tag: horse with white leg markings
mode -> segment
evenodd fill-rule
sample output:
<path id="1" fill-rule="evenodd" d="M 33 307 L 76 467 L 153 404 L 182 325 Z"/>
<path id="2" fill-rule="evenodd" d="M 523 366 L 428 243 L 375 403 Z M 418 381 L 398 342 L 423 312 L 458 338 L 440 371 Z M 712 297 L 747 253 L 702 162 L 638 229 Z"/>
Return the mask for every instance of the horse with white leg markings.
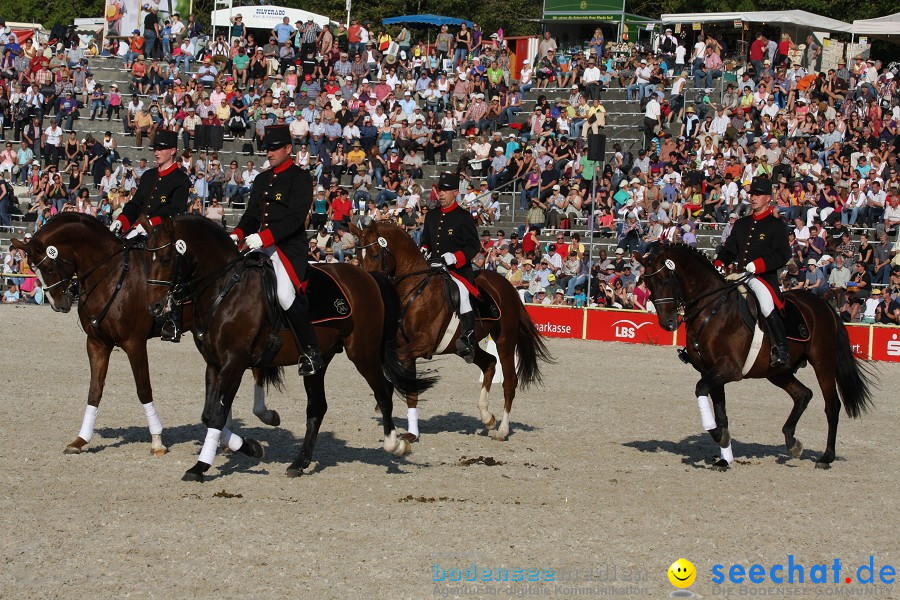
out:
<path id="1" fill-rule="evenodd" d="M 829 468 L 835 457 L 836 434 L 842 400 L 846 413 L 856 419 L 872 406 L 870 374 L 853 352 L 845 324 L 827 302 L 810 292 L 802 290 L 784 293 L 785 306 L 790 308 L 788 324 L 793 329 L 787 334 L 789 359 L 787 368 L 771 367 L 769 357 L 770 338 L 752 318 L 760 311 L 750 302 L 743 310 L 739 286 L 747 276 L 735 281 L 727 281 L 697 249 L 681 244 L 653 244 L 644 255 L 632 255 L 645 269 L 644 277 L 650 290 L 660 326 L 667 331 L 675 331 L 683 323 L 686 327 L 686 348 L 678 354 L 701 374 L 696 391 L 702 426 L 720 447 L 720 459 L 713 465 L 716 470 L 727 470 L 734 461 L 725 405 L 724 384 L 747 378 L 765 378 L 788 393 L 795 405 L 782 429 L 787 450 L 793 458 L 800 458 L 804 445 L 795 437 L 796 426 L 814 393 L 796 378 L 797 371 L 808 363 L 812 366 L 824 397 L 828 428 L 826 449 L 816 462 L 816 468 Z"/>
<path id="2" fill-rule="evenodd" d="M 149 233 L 148 244 L 164 247 L 170 261 L 178 251 L 184 264 L 177 287 L 182 294 L 176 303 L 193 302 L 193 338 L 206 363 L 206 396 L 202 419 L 208 430 L 198 461 L 183 475 L 185 481 L 201 481 L 212 466 L 219 443 L 253 456 L 262 457 L 262 447 L 254 440 L 242 439 L 228 429 L 228 416 L 244 371 L 254 366 L 261 368 L 266 381 L 274 382 L 284 366 L 297 364 L 302 351 L 290 331 L 279 327 L 280 321 L 266 290 L 272 291 L 268 258 L 258 254 L 242 255 L 222 229 L 204 217 L 185 215 L 164 222 Z M 343 351 L 367 381 L 383 413 L 384 449 L 398 457 L 410 451 L 409 443 L 396 435 L 392 417 L 392 389 L 411 394 L 431 388 L 435 378 L 410 376 L 397 359 L 395 341 L 399 300 L 387 280 L 346 264 L 317 265 L 309 280 L 311 315 L 326 309 L 336 311 L 312 320 L 325 367 L 303 378 L 307 397 L 307 429 L 301 448 L 286 474 L 298 478 L 309 465 L 327 407 L 324 380 L 328 365 L 336 354 Z M 164 262 L 151 265 L 151 276 L 164 267 Z M 262 389 L 254 389 L 255 400 L 262 400 Z M 264 413 L 267 409 L 261 404 L 256 409 Z"/>
<path id="3" fill-rule="evenodd" d="M 121 240 L 107 230 L 96 218 L 78 213 L 62 213 L 50 219 L 28 242 L 12 240 L 13 245 L 25 252 L 42 285 L 51 308 L 57 312 L 68 313 L 77 300 L 79 320 L 86 335 L 91 378 L 87 403 L 78 437 L 65 448 L 65 454 L 80 454 L 92 439 L 112 350 L 116 346 L 122 347 L 128 357 L 151 437 L 151 454 L 163 456 L 167 450 L 162 441 L 163 429 L 152 394 L 147 356 L 147 340 L 159 335 L 157 323 L 148 310 L 148 306 L 161 300 L 167 290 L 147 278 L 146 269 L 154 250 L 136 241 Z M 263 397 L 253 407 L 264 423 L 278 425 L 278 412 L 267 410 Z M 253 376 L 262 384 L 258 373 Z"/>
<path id="4" fill-rule="evenodd" d="M 449 277 L 443 267 L 431 267 L 407 232 L 393 224 L 373 221 L 363 229 L 350 225 L 351 232 L 358 237 L 361 265 L 365 270 L 378 272 L 389 277 L 403 303 L 398 331 L 398 352 L 403 363 L 414 372 L 416 358 L 430 359 L 435 355 L 456 353 L 454 342 L 460 335 L 460 320 L 446 298 L 444 277 Z M 541 383 L 540 362 L 552 362 L 551 356 L 515 289 L 506 279 L 494 272 L 481 271 L 475 279 L 479 287 L 493 302 L 498 314 L 481 315 L 476 319 L 475 340 L 481 340 L 490 335 L 495 342 L 503 375 L 504 411 L 499 424 L 487 404 L 497 366 L 497 358 L 475 345 L 474 362 L 483 372 L 483 382 L 477 403 L 480 419 L 491 436 L 498 441 L 506 440 L 510 432 L 510 412 L 517 388 Z M 402 436 L 412 442 L 419 438 L 417 395 L 407 395 L 408 415 L 408 432 Z"/>

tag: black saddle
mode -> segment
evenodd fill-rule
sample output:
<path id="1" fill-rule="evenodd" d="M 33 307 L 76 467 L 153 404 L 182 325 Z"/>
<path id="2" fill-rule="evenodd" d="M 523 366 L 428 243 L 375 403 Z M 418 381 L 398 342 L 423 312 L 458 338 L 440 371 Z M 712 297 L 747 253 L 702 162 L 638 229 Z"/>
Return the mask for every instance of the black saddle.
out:
<path id="1" fill-rule="evenodd" d="M 476 272 L 476 285 L 479 292 L 479 297 L 470 294 L 470 302 L 478 320 L 499 320 L 502 314 L 500 309 L 494 300 L 483 287 L 478 286 L 478 275 Z M 451 280 L 452 276 L 448 273 L 443 282 L 445 293 L 449 305 L 454 311 L 459 312 L 459 290 L 456 284 Z"/>
<path id="2" fill-rule="evenodd" d="M 310 319 L 313 324 L 347 318 L 352 314 L 352 308 L 348 299 L 340 285 L 330 274 L 310 263 L 307 268 L 307 277 L 308 281 L 306 289 Z M 281 316 L 282 311 L 277 301 L 275 273 L 271 263 L 267 262 L 264 266 L 265 270 L 264 286 L 266 305 L 272 323 L 279 323 L 280 328 L 287 328 L 286 322 Z"/>
<path id="3" fill-rule="evenodd" d="M 807 342 L 810 337 L 809 328 L 803 314 L 790 295 L 784 295 L 784 310 L 782 314 L 787 338 L 794 341 Z M 762 331 L 766 331 L 765 320 L 759 318 L 760 312 L 758 301 L 748 289 L 748 295 L 738 294 L 739 302 L 739 311 L 746 327 L 752 331 L 759 319 Z M 747 299 L 752 297 L 752 301 Z"/>

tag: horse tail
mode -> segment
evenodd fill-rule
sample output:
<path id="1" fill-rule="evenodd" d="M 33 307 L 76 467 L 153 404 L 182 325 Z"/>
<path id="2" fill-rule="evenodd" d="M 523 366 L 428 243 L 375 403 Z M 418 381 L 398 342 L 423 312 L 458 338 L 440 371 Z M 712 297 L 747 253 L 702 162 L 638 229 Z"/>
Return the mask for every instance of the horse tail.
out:
<path id="1" fill-rule="evenodd" d="M 437 383 L 437 377 L 432 375 L 417 377 L 414 365 L 412 369 L 405 367 L 398 358 L 397 336 L 402 310 L 400 299 L 394 287 L 386 276 L 378 272 L 369 272 L 378 284 L 384 307 L 384 315 L 383 336 L 381 348 L 381 362 L 385 375 L 388 380 L 401 395 L 418 395 L 431 388 Z"/>
<path id="2" fill-rule="evenodd" d="M 870 380 L 872 376 L 870 368 L 862 363 L 853 353 L 846 327 L 837 314 L 833 312 L 836 322 L 837 337 L 836 358 L 836 380 L 846 413 L 853 419 L 872 408 L 872 393 Z"/>
<path id="3" fill-rule="evenodd" d="M 542 378 L 539 361 L 550 363 L 555 362 L 546 345 L 543 337 L 537 329 L 526 309 L 524 304 L 520 302 L 517 347 L 518 356 L 517 375 L 520 388 L 524 389 L 533 384 L 541 384 Z"/>
<path id="4" fill-rule="evenodd" d="M 278 391 L 283 391 L 284 389 L 283 367 L 277 366 L 268 366 L 264 367 L 258 367 L 255 369 L 259 375 L 258 382 L 260 386 L 264 385 L 267 387 L 273 387 Z"/>

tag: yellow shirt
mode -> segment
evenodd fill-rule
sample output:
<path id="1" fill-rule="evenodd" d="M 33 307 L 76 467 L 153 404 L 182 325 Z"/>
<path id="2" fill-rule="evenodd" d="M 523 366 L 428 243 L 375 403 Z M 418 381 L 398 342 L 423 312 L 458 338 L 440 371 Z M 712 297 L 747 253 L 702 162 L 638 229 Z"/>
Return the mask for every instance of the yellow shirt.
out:
<path id="1" fill-rule="evenodd" d="M 348 162 L 351 164 L 362 164 L 365 160 L 365 152 L 360 148 L 354 148 L 347 154 Z"/>

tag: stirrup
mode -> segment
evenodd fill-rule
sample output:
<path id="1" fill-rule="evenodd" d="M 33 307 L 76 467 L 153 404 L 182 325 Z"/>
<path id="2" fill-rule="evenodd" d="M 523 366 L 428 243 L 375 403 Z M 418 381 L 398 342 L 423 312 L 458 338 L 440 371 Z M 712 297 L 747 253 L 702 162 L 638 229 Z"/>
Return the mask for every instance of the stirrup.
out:
<path id="1" fill-rule="evenodd" d="M 785 348 L 773 347 L 770 356 L 770 368 L 786 368 L 790 366 L 790 359 L 788 350 Z"/>
<path id="2" fill-rule="evenodd" d="M 456 341 L 456 351 L 458 355 L 464 359 L 466 363 L 470 364 L 474 362 L 475 352 L 475 348 L 472 342 L 473 333 L 471 334 L 468 332 L 459 337 Z"/>
<path id="3" fill-rule="evenodd" d="M 161 341 L 176 343 L 180 343 L 181 332 L 176 322 L 172 319 L 165 320 L 161 326 L 160 335 Z"/>
<path id="4" fill-rule="evenodd" d="M 321 355 L 317 349 L 310 349 L 309 351 L 301 356 L 298 365 L 298 373 L 301 377 L 312 376 L 324 367 L 324 361 Z"/>

